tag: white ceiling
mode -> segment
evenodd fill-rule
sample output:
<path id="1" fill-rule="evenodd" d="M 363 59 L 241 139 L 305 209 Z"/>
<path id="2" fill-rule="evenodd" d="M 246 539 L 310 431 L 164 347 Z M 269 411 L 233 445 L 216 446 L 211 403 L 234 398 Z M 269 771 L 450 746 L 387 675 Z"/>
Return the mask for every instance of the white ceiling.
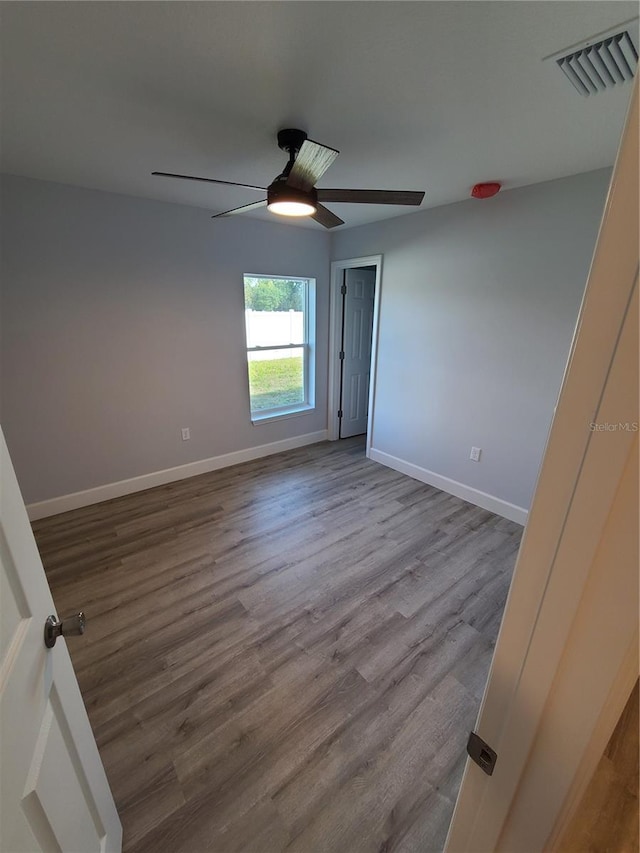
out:
<path id="1" fill-rule="evenodd" d="M 274 142 L 277 129 L 288 126 L 304 128 L 312 138 L 342 151 L 318 186 L 427 190 L 423 208 L 465 199 L 476 181 L 500 180 L 506 189 L 612 165 L 631 89 L 630 84 L 587 98 L 580 97 L 556 66 L 543 58 L 637 16 L 636 2 L 343 2 L 6 2 L 2 3 L 2 90 L 1 165 L 4 172 L 201 207 L 214 213 L 259 199 L 253 191 L 151 177 L 152 170 L 188 173 L 265 186 L 280 172 L 286 158 Z M 416 211 L 412 208 L 335 204 L 330 207 L 350 226 Z"/>

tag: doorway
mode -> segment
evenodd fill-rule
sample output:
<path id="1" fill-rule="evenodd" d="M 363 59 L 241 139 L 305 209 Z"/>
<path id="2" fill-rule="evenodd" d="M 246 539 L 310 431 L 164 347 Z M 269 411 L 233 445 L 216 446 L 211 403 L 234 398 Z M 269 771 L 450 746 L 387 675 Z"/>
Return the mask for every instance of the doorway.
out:
<path id="1" fill-rule="evenodd" d="M 339 439 L 366 434 L 368 422 L 369 387 L 373 325 L 373 312 L 375 289 L 375 266 L 368 267 L 348 268 L 343 271 L 343 282 L 341 286 L 342 310 L 340 365 L 340 398 L 338 415 L 339 425 Z"/>
<path id="2" fill-rule="evenodd" d="M 381 276 L 381 255 L 335 262 L 332 266 L 329 387 L 329 438 L 333 440 L 365 435 L 368 456 L 372 437 L 378 319 Z"/>

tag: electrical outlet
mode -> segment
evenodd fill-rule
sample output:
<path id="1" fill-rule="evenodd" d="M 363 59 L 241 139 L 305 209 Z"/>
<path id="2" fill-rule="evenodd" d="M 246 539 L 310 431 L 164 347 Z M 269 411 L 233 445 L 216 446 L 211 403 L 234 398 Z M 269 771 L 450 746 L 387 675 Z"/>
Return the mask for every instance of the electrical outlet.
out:
<path id="1" fill-rule="evenodd" d="M 185 441 L 190 440 L 190 428 L 186 427 L 188 428 L 182 428 L 181 431 L 182 440 Z"/>
<path id="2" fill-rule="evenodd" d="M 475 462 L 480 462 L 481 448 L 477 447 L 472 447 L 471 450 L 470 455 L 470 459 Z"/>

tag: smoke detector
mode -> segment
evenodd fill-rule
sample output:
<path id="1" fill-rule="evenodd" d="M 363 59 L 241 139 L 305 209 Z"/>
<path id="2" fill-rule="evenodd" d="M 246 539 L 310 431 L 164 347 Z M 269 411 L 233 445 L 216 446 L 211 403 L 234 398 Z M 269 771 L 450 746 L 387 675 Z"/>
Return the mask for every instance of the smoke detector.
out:
<path id="1" fill-rule="evenodd" d="M 621 24 L 612 31 L 598 34 L 586 42 L 544 58 L 553 60 L 578 92 L 583 96 L 587 97 L 607 89 L 611 89 L 633 79 L 638 61 L 638 47 L 637 18 L 634 25 L 623 28 Z"/>
<path id="2" fill-rule="evenodd" d="M 497 182 L 486 182 L 484 183 L 479 183 L 474 186 L 471 191 L 471 197 L 478 199 L 486 199 L 494 196 L 501 190 L 501 183 Z"/>

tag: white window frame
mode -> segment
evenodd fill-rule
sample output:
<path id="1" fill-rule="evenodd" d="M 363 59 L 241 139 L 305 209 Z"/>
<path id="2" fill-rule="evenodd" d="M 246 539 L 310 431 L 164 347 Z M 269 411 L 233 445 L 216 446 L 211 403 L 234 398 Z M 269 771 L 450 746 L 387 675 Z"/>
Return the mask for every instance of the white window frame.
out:
<path id="1" fill-rule="evenodd" d="M 243 273 L 243 302 L 244 300 L 244 287 L 246 278 L 266 279 L 288 281 L 300 281 L 304 283 L 304 303 L 303 342 L 283 345 L 249 347 L 246 332 L 246 318 L 244 323 L 245 337 L 245 348 L 247 356 L 247 388 L 251 422 L 256 425 L 315 412 L 315 341 L 316 319 L 316 279 L 310 276 L 256 273 Z M 256 411 L 251 410 L 251 393 L 249 381 L 249 353 L 279 350 L 302 349 L 303 353 L 303 401 L 297 404 Z"/>

